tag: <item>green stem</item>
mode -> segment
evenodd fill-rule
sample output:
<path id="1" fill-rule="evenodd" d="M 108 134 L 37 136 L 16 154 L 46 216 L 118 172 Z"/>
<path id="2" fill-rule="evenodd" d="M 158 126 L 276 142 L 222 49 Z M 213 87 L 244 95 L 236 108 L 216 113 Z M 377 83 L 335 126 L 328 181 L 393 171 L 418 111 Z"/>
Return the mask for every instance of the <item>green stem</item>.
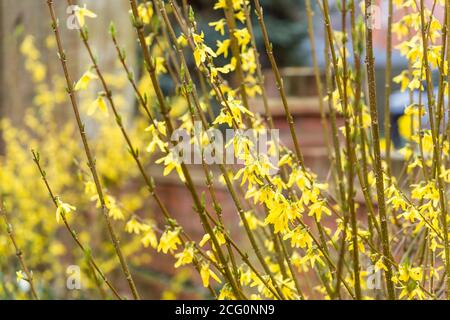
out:
<path id="1" fill-rule="evenodd" d="M 386 213 L 386 206 L 384 192 L 384 178 L 383 174 L 379 135 L 378 114 L 376 98 L 375 67 L 374 63 L 373 46 L 372 31 L 366 23 L 366 61 L 368 88 L 368 93 L 371 122 L 371 129 L 373 141 L 374 155 L 374 161 L 377 196 L 380 221 L 383 253 L 384 257 L 391 257 L 390 249 L 389 236 Z M 388 297 L 391 301 L 395 299 L 395 291 L 392 279 L 392 264 L 388 262 L 386 266 L 387 267 L 386 276 L 386 281 L 388 293 Z M 370 21 L 371 17 L 371 13 L 366 10 L 365 16 L 367 21 Z M 372 5 L 371 0 L 365 0 L 365 7 L 368 8 Z"/>

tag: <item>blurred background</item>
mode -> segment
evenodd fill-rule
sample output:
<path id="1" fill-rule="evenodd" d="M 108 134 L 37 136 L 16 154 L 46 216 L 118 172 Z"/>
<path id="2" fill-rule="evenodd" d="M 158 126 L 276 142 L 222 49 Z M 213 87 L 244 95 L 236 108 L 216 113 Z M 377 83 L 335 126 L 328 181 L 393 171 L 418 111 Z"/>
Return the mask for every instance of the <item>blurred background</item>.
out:
<path id="1" fill-rule="evenodd" d="M 45 1 L 29 0 L 0 0 L 0 116 L 2 120 L 0 150 L 2 172 L 0 176 L 2 197 L 9 202 L 11 214 L 17 226 L 31 226 L 35 232 L 43 228 L 48 236 L 37 247 L 29 234 L 19 232 L 26 250 L 31 253 L 34 268 L 44 273 L 48 266 L 39 259 L 45 257 L 47 253 L 59 256 L 63 266 L 81 258 L 62 247 L 53 248 L 56 238 L 62 246 L 73 246 L 64 231 L 47 230 L 29 217 L 37 212 L 49 220 L 54 219 L 54 211 L 38 176 L 33 170 L 29 152 L 30 141 L 41 149 L 50 173 L 57 175 L 69 174 L 67 181 L 55 182 L 57 193 L 71 194 L 74 200 L 83 190 L 83 174 L 74 162 L 84 162 L 83 153 L 77 150 L 78 136 L 69 134 L 70 143 L 62 141 L 51 149 L 49 141 L 73 121 L 71 106 L 64 97 L 56 96 L 50 87 L 61 87 L 60 65 L 56 55 Z M 289 97 L 289 103 L 294 116 L 298 134 L 307 165 L 323 179 L 329 176 L 329 165 L 319 111 L 319 94 L 315 85 L 306 21 L 304 0 L 261 0 L 275 54 L 281 67 Z M 108 25 L 114 20 L 118 30 L 118 40 L 127 52 L 127 60 L 138 76 L 143 67 L 138 64 L 140 53 L 128 14 L 129 2 L 120 0 L 87 0 L 78 2 L 98 14 L 97 19 L 88 21 L 90 41 L 98 55 L 101 68 L 107 71 L 112 83 L 123 81 L 123 85 L 117 84 L 121 110 L 130 122 L 136 114 L 137 106 L 134 95 L 118 65 L 117 55 L 108 33 Z M 139 202 L 138 198 L 144 194 L 138 178 L 126 180 L 127 174 L 137 176 L 127 155 L 126 149 L 119 134 L 102 131 L 88 120 L 88 133 L 94 136 L 107 135 L 107 140 L 93 140 L 101 173 L 110 192 L 123 203 L 122 211 L 143 216 L 150 214 L 157 223 L 163 221 L 151 201 Z M 132 268 L 145 298 L 203 297 L 205 293 L 190 275 L 189 268 L 175 272 L 172 259 L 151 249 L 143 249 L 124 233 L 123 236 L 129 243 Z M 170 212 L 175 212 L 177 220 L 197 240 L 203 235 L 199 222 L 192 218 L 192 203 L 187 191 L 176 176 L 163 177 L 161 168 L 155 170 L 149 163 L 149 169 Z M 282 140 L 289 145 L 290 139 L 284 113 L 261 40 L 261 35 L 255 16 L 253 21 L 266 79 L 266 87 L 270 97 L 270 106 Z M 90 64 L 76 31 L 66 29 L 62 23 L 61 31 L 72 74 L 77 80 Z M 386 15 L 380 14 L 381 24 L 374 32 L 379 110 L 383 117 Z M 211 0 L 190 1 L 199 19 L 199 28 L 205 31 L 205 39 L 213 48 L 219 35 L 207 23 L 215 20 L 222 13 L 212 10 Z M 101 232 L 94 228 L 95 223 L 102 225 L 91 205 L 75 203 L 81 215 L 91 224 L 85 237 L 100 247 Z M 238 235 L 238 219 L 226 189 L 222 187 L 218 194 L 229 228 Z M 314 30 L 320 68 L 324 68 L 324 33 L 320 12 L 315 5 Z M 4 284 L 17 269 L 10 255 L 0 254 L 0 279 Z M 62 294 L 57 284 L 64 278 L 64 269 L 53 267 L 53 272 L 60 273 L 61 277 L 48 276 L 55 284 L 54 292 L 49 291 L 49 296 Z M 394 49 L 393 56 L 393 77 L 407 66 Z M 65 22 L 67 6 L 65 1 L 54 1 L 60 22 Z M 335 3 L 331 0 L 333 28 L 339 30 L 340 16 Z M 111 257 L 111 248 L 95 252 L 106 265 Z M 201 190 L 206 190 L 201 173 L 194 170 L 195 182 Z M 54 128 L 46 125 L 45 110 L 50 105 Z M 68 167 L 80 177 L 79 187 L 75 187 L 69 181 L 72 175 Z M 0 239 L 0 253 L 11 253 L 5 241 Z M 70 298 L 85 297 L 82 293 L 63 293 Z M 257 99 L 253 102 L 256 110 L 262 110 L 262 103 Z M 379 1 L 381 12 L 386 11 L 387 1 Z M 108 270 L 121 278 L 113 264 Z M 39 52 L 38 57 L 32 57 L 33 47 Z M 110 174 L 111 165 L 118 171 Z M 172 86 L 167 78 L 167 91 Z M 102 164 L 102 156 L 110 161 Z M 37 60 L 43 66 L 40 70 Z M 393 92 L 398 89 L 394 83 Z M 24 167 L 30 161 L 30 168 Z M 68 163 L 66 167 L 57 164 Z"/>
<path id="2" fill-rule="evenodd" d="M 19 50 L 21 42 L 26 35 L 32 34 L 36 41 L 36 45 L 43 53 L 43 62 L 49 67 L 49 73 L 58 72 L 58 65 L 53 52 L 48 53 L 43 50 L 49 33 L 45 1 L 21 0 L 1 0 L 0 13 L 0 46 L 2 54 L 0 58 L 1 75 L 0 98 L 0 115 L 20 122 L 24 109 L 28 107 L 32 97 L 33 85 L 24 75 L 25 67 Z M 312 76 L 310 46 L 307 31 L 305 5 L 303 0 L 261 0 L 274 49 L 279 65 L 284 68 L 283 72 L 293 97 L 311 96 L 315 94 Z M 115 21 L 120 28 L 120 35 L 123 40 L 122 44 L 127 50 L 129 59 L 133 59 L 133 53 L 138 54 L 137 47 L 132 38 L 134 34 L 129 22 L 129 17 L 122 13 L 129 8 L 126 1 L 114 0 L 87 0 L 79 3 L 88 3 L 90 8 L 100 13 L 95 22 L 89 25 L 93 44 L 102 50 L 101 64 L 113 66 L 116 61 L 116 55 L 107 33 L 110 21 Z M 378 1 L 380 8 L 380 28 L 374 30 L 375 52 L 378 84 L 377 88 L 380 93 L 378 97 L 380 107 L 383 101 L 386 32 L 387 18 L 382 12 L 387 12 L 387 1 Z M 219 16 L 220 12 L 213 10 L 210 0 L 195 0 L 190 2 L 195 9 L 200 22 L 200 29 L 204 30 L 206 41 L 213 47 L 219 35 L 207 24 Z M 86 57 L 74 32 L 63 28 L 67 49 L 76 59 L 72 59 L 73 68 L 80 67 L 76 63 L 86 61 Z M 314 6 L 315 14 L 314 25 L 319 65 L 324 68 L 324 32 L 319 9 Z M 395 49 L 393 55 L 393 76 L 406 67 L 405 62 Z M 334 1 L 330 1 L 333 28 L 340 30 L 340 14 L 337 10 Z M 265 53 L 256 19 L 253 22 L 260 52 Z M 55 1 L 60 16 L 67 16 L 65 1 Z M 270 71 L 267 70 L 267 81 L 269 88 L 276 98 L 276 87 L 271 88 Z M 270 68 L 265 54 L 260 54 L 263 67 Z M 394 35 L 394 46 L 398 41 Z"/>

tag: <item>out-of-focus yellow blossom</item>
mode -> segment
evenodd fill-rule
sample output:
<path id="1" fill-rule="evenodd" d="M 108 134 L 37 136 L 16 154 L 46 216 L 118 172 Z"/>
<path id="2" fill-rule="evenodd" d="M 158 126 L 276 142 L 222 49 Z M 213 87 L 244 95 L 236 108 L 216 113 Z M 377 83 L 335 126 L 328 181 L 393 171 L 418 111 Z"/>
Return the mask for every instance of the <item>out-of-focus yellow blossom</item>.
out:
<path id="1" fill-rule="evenodd" d="M 249 31 L 245 28 L 241 29 L 235 30 L 234 35 L 237 39 L 240 46 L 245 46 L 250 43 L 251 39 L 251 37 Z"/>
<path id="2" fill-rule="evenodd" d="M 100 94 L 99 94 L 96 100 L 93 102 L 88 111 L 88 115 L 90 115 L 94 114 L 98 109 L 106 115 L 109 115 L 108 108 L 102 95 Z"/>
<path id="3" fill-rule="evenodd" d="M 138 9 L 138 14 L 140 18 L 141 18 L 143 23 L 147 25 L 150 24 L 152 18 L 154 13 L 153 8 L 150 2 L 146 2 L 148 3 L 143 3 L 139 4 Z"/>
<path id="4" fill-rule="evenodd" d="M 185 34 L 181 34 L 177 39 L 177 42 L 180 46 L 185 47 L 188 45 L 188 42 L 185 36 L 183 35 Z"/>
<path id="5" fill-rule="evenodd" d="M 163 163 L 165 167 L 163 173 L 164 176 L 167 176 L 174 169 L 175 169 L 181 181 L 185 182 L 185 177 L 182 168 L 181 163 L 181 159 L 180 159 L 171 151 L 165 156 L 161 158 L 156 161 L 157 164 Z"/>
<path id="6" fill-rule="evenodd" d="M 150 228 L 151 227 L 147 225 L 140 222 L 134 217 L 128 221 L 125 228 L 126 232 L 130 233 L 139 234 L 142 232 L 148 231 Z"/>
<path id="7" fill-rule="evenodd" d="M 153 229 L 151 227 L 143 233 L 145 234 L 141 240 L 142 245 L 147 248 L 149 246 L 150 246 L 154 249 L 156 249 L 158 245 L 158 241 L 155 233 Z"/>

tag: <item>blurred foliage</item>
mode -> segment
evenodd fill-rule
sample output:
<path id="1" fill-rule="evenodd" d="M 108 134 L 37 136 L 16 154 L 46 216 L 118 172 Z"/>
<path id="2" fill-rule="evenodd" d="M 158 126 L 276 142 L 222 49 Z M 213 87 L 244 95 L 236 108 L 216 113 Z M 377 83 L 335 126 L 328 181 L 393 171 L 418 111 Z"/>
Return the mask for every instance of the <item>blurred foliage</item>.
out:
<path id="1" fill-rule="evenodd" d="M 34 94 L 31 105 L 26 110 L 22 126 L 15 126 L 7 119 L 2 119 L 0 130 L 5 143 L 5 155 L 0 157 L 0 198 L 4 203 L 19 246 L 24 253 L 33 275 L 41 298 L 88 298 L 98 296 L 98 291 L 84 254 L 76 245 L 62 223 L 58 223 L 55 218 L 55 208 L 32 159 L 31 148 L 40 153 L 40 160 L 55 195 L 76 207 L 76 211 L 68 216 L 69 222 L 85 246 L 91 249 L 103 271 L 113 279 L 118 263 L 112 246 L 105 232 L 105 223 L 99 211 L 95 194 L 76 126 L 72 118 L 61 117 L 61 108 L 70 108 L 63 77 L 49 72 L 46 65 L 40 61 L 42 53 L 38 50 L 33 36 L 25 36 L 20 47 L 26 69 L 34 87 Z M 141 247 L 140 238 L 132 238 L 123 231 L 127 220 L 136 217 L 146 204 L 146 216 L 151 215 L 146 198 L 141 196 L 143 190 L 135 182 L 137 170 L 126 148 L 122 145 L 120 133 L 114 125 L 114 118 L 94 109 L 97 93 L 91 89 L 80 93 L 80 106 L 92 147 L 97 157 L 97 166 L 106 190 L 110 212 L 122 241 L 125 254 L 129 256 L 131 264 L 149 263 L 151 257 L 148 252 L 138 253 Z M 0 218 L 0 299 L 27 298 L 29 293 L 28 283 L 18 277 L 16 282 L 16 272 L 21 269 L 2 220 Z M 124 88 L 128 81 L 125 74 L 117 74 L 113 72 L 104 75 L 116 92 L 116 102 L 121 111 L 127 107 Z M 82 285 L 84 290 L 66 290 L 66 268 L 71 265 L 79 265 L 82 271 Z M 144 129 L 143 123 L 138 116 L 128 130 L 131 136 Z M 50 35 L 46 42 L 48 50 L 54 51 L 56 43 Z"/>

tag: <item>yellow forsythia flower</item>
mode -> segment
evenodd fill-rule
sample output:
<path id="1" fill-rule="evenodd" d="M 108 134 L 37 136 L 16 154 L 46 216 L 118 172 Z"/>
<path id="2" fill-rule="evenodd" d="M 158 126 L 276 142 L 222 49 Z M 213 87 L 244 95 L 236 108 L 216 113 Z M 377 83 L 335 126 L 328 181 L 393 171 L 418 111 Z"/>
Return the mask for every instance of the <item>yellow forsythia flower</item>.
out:
<path id="1" fill-rule="evenodd" d="M 76 91 L 88 89 L 87 88 L 91 80 L 98 79 L 97 75 L 93 73 L 90 71 L 86 71 L 79 80 L 76 84 L 74 90 Z"/>
<path id="2" fill-rule="evenodd" d="M 177 249 L 177 245 L 182 243 L 179 237 L 179 234 L 181 230 L 180 228 L 177 228 L 174 230 L 167 229 L 163 234 L 160 239 L 160 241 L 158 247 L 158 252 L 162 251 L 163 253 L 167 253 L 168 251 L 172 252 L 172 251 Z"/>
<path id="3" fill-rule="evenodd" d="M 126 232 L 131 233 L 139 234 L 143 231 L 147 231 L 151 228 L 148 225 L 138 222 L 134 216 L 132 219 L 128 221 L 125 227 Z"/>
<path id="4" fill-rule="evenodd" d="M 199 243 L 199 246 L 202 247 L 210 240 L 210 236 L 209 234 L 205 234 Z"/>
<path id="5" fill-rule="evenodd" d="M 187 246 L 182 252 L 175 254 L 175 257 L 178 259 L 175 264 L 175 268 L 177 268 L 184 265 L 189 264 L 193 261 L 194 257 L 194 248 L 191 244 L 190 246 Z"/>
<path id="6" fill-rule="evenodd" d="M 207 25 L 214 27 L 215 31 L 220 32 L 221 35 L 223 36 L 225 33 L 225 19 L 220 19 L 220 20 L 213 22 L 211 22 Z"/>
<path id="7" fill-rule="evenodd" d="M 150 246 L 155 249 L 156 249 L 158 245 L 158 243 L 156 235 L 153 229 L 151 228 L 146 231 L 144 236 L 141 240 L 141 242 L 145 248 L 146 247 Z"/>
<path id="8" fill-rule="evenodd" d="M 56 198 L 57 207 L 56 214 L 56 220 L 59 224 L 61 217 L 62 214 L 65 215 L 71 212 L 76 210 L 76 207 L 73 206 L 69 204 L 63 202 L 58 198 Z"/>
<path id="9" fill-rule="evenodd" d="M 98 17 L 97 16 L 95 13 L 86 8 L 86 5 L 83 6 L 85 7 L 82 7 L 76 6 L 74 12 L 75 10 L 75 15 L 77 18 L 79 24 L 82 28 L 85 24 L 85 17 L 94 18 Z"/>
<path id="10" fill-rule="evenodd" d="M 171 152 L 166 155 L 166 156 L 159 159 L 155 162 L 158 164 L 163 162 L 165 166 L 163 173 L 164 176 L 167 176 L 175 168 L 182 182 L 185 182 L 185 177 L 183 172 L 182 169 L 180 161 L 176 158 L 172 152 Z"/>
<path id="11" fill-rule="evenodd" d="M 88 115 L 91 115 L 95 113 L 98 109 L 107 115 L 109 114 L 107 106 L 104 99 L 102 95 L 99 95 L 95 101 L 93 102 L 88 110 Z"/>
<path id="12" fill-rule="evenodd" d="M 26 280 L 26 276 L 22 270 L 18 270 L 20 271 L 16 271 L 16 278 L 17 282 L 22 282 L 20 281 Z"/>
<path id="13" fill-rule="evenodd" d="M 219 283 L 221 283 L 221 281 L 219 277 L 210 269 L 210 267 L 209 263 L 203 263 L 201 267 L 200 273 L 203 285 L 205 286 L 203 287 L 208 287 L 210 282 L 210 277 L 211 277 Z"/>
<path id="14" fill-rule="evenodd" d="M 146 4 L 140 4 L 138 8 L 138 14 L 140 18 L 141 18 L 143 23 L 147 25 L 150 24 L 152 16 L 153 16 L 153 10 L 152 6 L 148 3 Z"/>

